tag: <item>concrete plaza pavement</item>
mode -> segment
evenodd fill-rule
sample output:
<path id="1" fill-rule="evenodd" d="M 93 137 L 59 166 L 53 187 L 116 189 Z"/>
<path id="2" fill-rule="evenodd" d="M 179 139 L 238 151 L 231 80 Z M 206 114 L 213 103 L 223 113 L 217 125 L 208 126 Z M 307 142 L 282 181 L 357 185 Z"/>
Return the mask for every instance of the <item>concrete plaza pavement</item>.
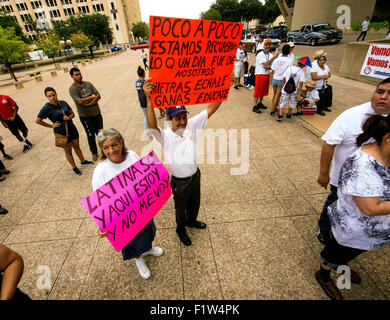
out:
<path id="1" fill-rule="evenodd" d="M 0 242 L 21 254 L 25 263 L 25 270 L 19 287 L 34 299 L 276 299 L 328 299 L 314 278 L 319 262 L 319 253 L 323 246 L 316 240 L 317 220 L 328 191 L 316 184 L 321 146 L 320 134 L 322 129 L 314 120 L 320 123 L 329 117 L 309 116 L 279 123 L 266 112 L 259 114 L 251 112 L 253 101 L 252 92 L 244 87 L 238 91 L 232 89 L 227 100 L 210 120 L 207 129 L 237 129 L 240 144 L 240 131 L 248 128 L 250 137 L 249 170 L 247 175 L 231 175 L 230 170 L 239 165 L 218 163 L 200 165 L 202 176 L 202 195 L 199 219 L 208 223 L 205 230 L 189 229 L 193 245 L 189 247 L 182 245 L 176 235 L 173 202 L 171 198 L 155 218 L 157 232 L 154 244 L 166 250 L 161 258 L 145 257 L 152 274 L 150 280 L 142 280 L 133 261 L 123 261 L 121 254 L 116 252 L 107 240 L 97 235 L 97 227 L 81 206 L 80 200 L 91 192 L 91 178 L 95 166 L 82 168 L 83 176 L 74 175 L 61 149 L 55 147 L 52 130 L 34 124 L 37 113 L 46 101 L 43 91 L 46 86 L 55 87 L 59 97 L 75 107 L 67 91 L 72 81 L 68 74 L 60 73 L 54 78 L 44 73 L 44 82 L 27 81 L 19 91 L 11 86 L 2 87 L 2 92 L 12 97 L 20 107 L 20 114 L 30 129 L 29 140 L 35 145 L 30 152 L 23 154 L 21 144 L 4 128 L 0 128 L 7 151 L 15 159 L 2 161 L 12 172 L 0 186 L 0 203 L 9 210 L 8 214 L 0 217 Z M 135 86 L 137 65 L 142 65 L 139 52 L 130 51 L 81 67 L 84 80 L 92 82 L 103 96 L 100 103 L 105 128 L 114 127 L 123 133 L 127 146 L 139 154 L 149 151 L 148 141 L 140 141 L 143 130 L 143 114 L 139 107 Z M 350 264 L 363 278 L 362 284 L 342 291 L 346 299 L 390 299 L 389 247 L 362 254 Z M 370 86 L 334 76 L 330 83 L 340 85 L 335 92 L 335 109 L 339 103 L 350 106 L 367 101 L 372 93 Z M 80 134 L 81 147 L 87 159 L 91 159 L 85 133 L 77 116 L 74 120 Z M 43 270 L 50 270 L 50 286 L 41 289 Z M 207 106 L 189 106 L 190 116 L 198 113 Z M 268 97 L 264 104 L 271 105 Z"/>

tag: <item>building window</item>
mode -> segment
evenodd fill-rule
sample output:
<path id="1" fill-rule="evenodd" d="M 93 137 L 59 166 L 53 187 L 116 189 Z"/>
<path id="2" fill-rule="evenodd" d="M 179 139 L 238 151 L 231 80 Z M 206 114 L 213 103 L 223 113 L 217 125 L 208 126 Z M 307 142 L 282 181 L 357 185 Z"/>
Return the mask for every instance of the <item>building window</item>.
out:
<path id="1" fill-rule="evenodd" d="M 65 16 L 68 16 L 75 15 L 75 12 L 73 7 L 71 8 L 64 8 L 64 12 Z"/>
<path id="2" fill-rule="evenodd" d="M 35 13 L 36 19 L 46 19 L 46 16 L 44 12 L 37 12 L 39 13 Z"/>
<path id="3" fill-rule="evenodd" d="M 77 3 L 83 3 L 87 2 L 87 0 L 76 0 Z"/>
<path id="4" fill-rule="evenodd" d="M 72 4 L 72 0 L 61 0 L 61 3 L 64 5 Z"/>
<path id="5" fill-rule="evenodd" d="M 34 31 L 34 30 L 31 24 L 27 24 L 26 23 L 25 28 L 27 32 L 30 32 Z"/>
<path id="6" fill-rule="evenodd" d="M 42 8 L 42 4 L 41 1 L 31 1 L 30 4 L 31 2 L 32 9 Z"/>
<path id="7" fill-rule="evenodd" d="M 37 40 L 37 38 L 35 34 L 31 35 L 32 34 L 28 35 L 28 36 L 30 40 Z"/>
<path id="8" fill-rule="evenodd" d="M 27 3 L 17 3 L 16 6 L 18 10 L 19 11 L 23 11 L 28 10 L 28 8 L 26 4 Z"/>
<path id="9" fill-rule="evenodd" d="M 118 24 L 115 25 L 117 31 L 118 29 L 119 31 L 119 27 Z"/>
<path id="10" fill-rule="evenodd" d="M 51 18 L 60 17 L 60 12 L 57 8 L 56 10 L 50 10 L 50 16 Z"/>
<path id="11" fill-rule="evenodd" d="M 114 4 L 115 3 L 111 2 L 111 8 L 114 9 L 115 9 Z"/>
<path id="12" fill-rule="evenodd" d="M 117 18 L 116 13 L 113 13 L 114 20 L 118 19 Z"/>
<path id="13" fill-rule="evenodd" d="M 11 5 L 4 5 L 6 6 L 2 6 L 3 10 L 7 13 L 14 12 L 14 11 Z"/>
<path id="14" fill-rule="evenodd" d="M 78 7 L 79 13 L 84 14 L 91 12 L 89 11 L 89 7 L 87 6 L 80 6 Z"/>
<path id="15" fill-rule="evenodd" d="M 286 4 L 289 8 L 294 7 L 295 3 L 295 0 L 285 0 Z"/>
<path id="16" fill-rule="evenodd" d="M 104 11 L 104 9 L 103 4 L 97 4 L 95 5 L 96 4 L 92 5 L 94 12 L 99 12 Z"/>
<path id="17" fill-rule="evenodd" d="M 23 22 L 31 22 L 32 20 L 31 15 L 29 14 L 24 14 L 20 15 L 20 16 Z"/>
<path id="18" fill-rule="evenodd" d="M 48 7 L 58 6 L 57 5 L 57 1 L 55 0 L 45 0 L 46 3 Z"/>

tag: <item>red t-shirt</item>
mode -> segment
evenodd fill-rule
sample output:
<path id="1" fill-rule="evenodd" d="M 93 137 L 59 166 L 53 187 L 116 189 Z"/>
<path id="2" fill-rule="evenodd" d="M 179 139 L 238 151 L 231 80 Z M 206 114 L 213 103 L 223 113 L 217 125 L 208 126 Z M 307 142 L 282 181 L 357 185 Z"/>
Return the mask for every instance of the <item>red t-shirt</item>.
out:
<path id="1" fill-rule="evenodd" d="M 3 120 L 9 120 L 14 114 L 14 110 L 13 106 L 17 105 L 16 104 L 16 102 L 6 95 L 0 95 L 0 115 Z"/>

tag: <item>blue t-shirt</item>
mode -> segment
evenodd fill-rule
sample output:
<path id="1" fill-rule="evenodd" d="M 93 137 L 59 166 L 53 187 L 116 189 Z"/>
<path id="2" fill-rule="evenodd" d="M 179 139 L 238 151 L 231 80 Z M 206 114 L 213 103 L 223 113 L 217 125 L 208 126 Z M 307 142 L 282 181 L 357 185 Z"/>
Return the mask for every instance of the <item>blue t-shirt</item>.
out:
<path id="1" fill-rule="evenodd" d="M 135 84 L 138 95 L 139 101 L 142 108 L 147 108 L 147 100 L 142 88 L 144 84 L 145 80 L 142 80 L 140 79 L 136 81 L 136 84 Z"/>
<path id="2" fill-rule="evenodd" d="M 59 122 L 61 126 L 54 128 L 54 132 L 59 134 L 66 135 L 65 121 L 63 118 L 64 116 L 62 112 L 60 107 L 47 102 L 42 108 L 39 113 L 37 117 L 41 119 L 45 119 L 47 118 L 54 123 L 55 122 Z M 64 101 L 59 100 L 59 103 L 64 111 L 64 113 L 68 116 L 70 115 L 71 107 Z M 73 124 L 72 120 L 67 120 L 68 130 L 68 134 L 72 130 L 77 130 Z"/>

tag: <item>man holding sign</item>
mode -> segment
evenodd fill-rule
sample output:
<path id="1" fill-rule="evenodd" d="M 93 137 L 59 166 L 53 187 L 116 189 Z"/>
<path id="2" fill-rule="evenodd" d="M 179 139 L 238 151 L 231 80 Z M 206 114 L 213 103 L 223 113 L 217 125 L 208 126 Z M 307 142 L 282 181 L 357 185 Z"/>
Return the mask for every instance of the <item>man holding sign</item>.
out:
<path id="1" fill-rule="evenodd" d="M 172 125 L 163 130 L 158 127 L 152 104 L 151 94 L 155 88 L 156 85 L 147 80 L 144 85 L 144 91 L 147 98 L 147 115 L 148 125 L 153 137 L 160 145 L 166 157 L 168 169 L 172 177 L 171 184 L 172 192 L 174 197 L 176 216 L 176 231 L 182 243 L 187 246 L 191 246 L 191 241 L 186 232 L 186 226 L 201 229 L 206 228 L 206 223 L 197 220 L 200 204 L 200 171 L 196 162 L 196 148 L 197 138 L 200 130 L 206 126 L 209 118 L 217 111 L 222 102 L 214 102 L 209 104 L 207 108 L 197 115 L 188 120 L 186 106 L 179 106 L 167 108 L 167 119 Z"/>

